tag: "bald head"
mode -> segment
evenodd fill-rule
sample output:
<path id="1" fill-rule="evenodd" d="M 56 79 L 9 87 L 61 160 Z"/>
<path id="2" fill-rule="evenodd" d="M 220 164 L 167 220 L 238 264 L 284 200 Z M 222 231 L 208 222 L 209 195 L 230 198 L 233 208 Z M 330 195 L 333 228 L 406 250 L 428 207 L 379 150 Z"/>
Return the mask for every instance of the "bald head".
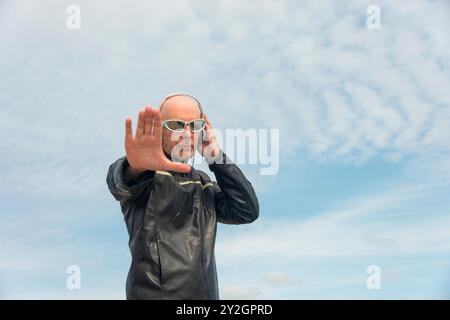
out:
<path id="1" fill-rule="evenodd" d="M 178 119 L 188 121 L 201 118 L 201 113 L 200 109 L 196 100 L 188 96 L 181 95 L 168 98 L 161 107 L 160 112 L 162 120 L 174 119 Z"/>

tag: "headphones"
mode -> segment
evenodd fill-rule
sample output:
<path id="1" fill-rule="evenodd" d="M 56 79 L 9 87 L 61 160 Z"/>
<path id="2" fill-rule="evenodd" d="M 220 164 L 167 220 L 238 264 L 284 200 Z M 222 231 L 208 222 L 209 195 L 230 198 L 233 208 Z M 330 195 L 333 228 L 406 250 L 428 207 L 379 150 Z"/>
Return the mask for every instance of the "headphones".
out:
<path id="1" fill-rule="evenodd" d="M 188 97 L 194 100 L 197 104 L 200 111 L 200 115 L 201 119 L 205 119 L 203 117 L 204 114 L 202 106 L 199 100 L 193 96 L 189 94 L 185 93 L 174 93 L 167 95 L 162 101 L 159 106 L 159 110 L 160 112 L 165 102 L 169 99 L 176 96 L 183 96 Z M 201 134 L 197 142 L 197 144 L 196 149 L 198 149 L 203 143 L 207 136 L 205 129 L 202 129 Z M 192 173 L 192 169 L 189 175 L 190 177 Z M 192 157 L 194 161 L 195 155 Z M 194 162 L 192 162 L 192 167 L 194 163 Z"/>
<path id="2" fill-rule="evenodd" d="M 160 111 L 165 101 L 172 97 L 177 96 L 184 96 L 188 97 L 192 99 L 197 103 L 201 113 L 201 118 L 203 115 L 203 109 L 201 104 L 200 101 L 193 96 L 189 94 L 185 93 L 173 93 L 168 95 L 161 101 L 159 108 Z"/>

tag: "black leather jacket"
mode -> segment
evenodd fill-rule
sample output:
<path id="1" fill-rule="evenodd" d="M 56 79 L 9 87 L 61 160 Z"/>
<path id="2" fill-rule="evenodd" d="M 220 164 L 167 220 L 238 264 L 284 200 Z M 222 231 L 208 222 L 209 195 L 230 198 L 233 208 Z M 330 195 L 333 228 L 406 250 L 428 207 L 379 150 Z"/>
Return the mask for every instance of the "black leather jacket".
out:
<path id="1" fill-rule="evenodd" d="M 219 299 L 218 285 L 214 251 L 217 223 L 238 224 L 250 223 L 257 219 L 259 212 L 258 200 L 251 184 L 245 177 L 239 168 L 227 158 L 226 164 L 212 164 L 208 166 L 215 175 L 217 182 L 212 182 L 206 173 L 193 168 L 189 174 L 161 171 L 147 171 L 135 179 L 130 179 L 126 173 L 127 161 L 125 156 L 110 165 L 107 177 L 107 184 L 115 199 L 119 201 L 129 235 L 129 244 L 132 260 L 126 283 L 126 299 Z"/>

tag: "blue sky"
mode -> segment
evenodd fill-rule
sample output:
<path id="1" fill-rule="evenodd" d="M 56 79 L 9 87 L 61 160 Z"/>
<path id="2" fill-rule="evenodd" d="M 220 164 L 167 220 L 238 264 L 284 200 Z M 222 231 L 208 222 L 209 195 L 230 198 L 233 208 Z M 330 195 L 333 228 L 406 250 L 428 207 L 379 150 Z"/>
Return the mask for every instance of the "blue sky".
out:
<path id="1" fill-rule="evenodd" d="M 132 8 L 126 1 L 9 1 L 0 1 L 0 148 L 0 298 L 124 299 L 125 280 L 130 262 L 126 231 L 119 207 L 106 188 L 105 179 L 109 164 L 124 154 L 123 141 L 124 119 L 148 104 L 155 105 L 169 92 L 186 91 L 199 98 L 215 128 L 279 128 L 280 168 L 277 175 L 260 176 L 260 165 L 241 166 L 258 193 L 261 207 L 260 217 L 254 224 L 237 226 L 219 225 L 216 251 L 221 298 L 242 299 L 383 299 L 450 298 L 450 37 L 450 4 L 446 1 L 257 1 L 135 1 Z M 81 8 L 81 30 L 66 29 L 66 8 L 73 3 Z M 66 268 L 70 265 L 81 266 L 81 290 L 66 289 Z M 380 266 L 382 289 L 370 291 L 366 285 L 368 265 Z M 366 25 L 368 5 L 378 5 L 381 13 L 381 30 L 369 30 Z"/>

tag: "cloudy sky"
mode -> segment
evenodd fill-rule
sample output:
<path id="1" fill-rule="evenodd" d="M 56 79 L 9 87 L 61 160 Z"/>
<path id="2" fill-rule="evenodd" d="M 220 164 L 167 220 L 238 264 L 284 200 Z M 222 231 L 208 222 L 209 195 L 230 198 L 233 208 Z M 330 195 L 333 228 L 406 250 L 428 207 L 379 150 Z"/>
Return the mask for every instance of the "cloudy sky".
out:
<path id="1" fill-rule="evenodd" d="M 125 280 L 130 262 L 126 231 L 118 203 L 110 195 L 104 182 L 109 164 L 123 155 L 124 117 L 136 117 L 138 110 L 148 104 L 156 106 L 167 93 L 182 91 L 197 96 L 215 127 L 222 129 L 278 129 L 280 165 L 276 175 L 260 175 L 261 163 L 241 167 L 255 186 L 261 205 L 260 219 L 246 226 L 219 226 L 216 250 L 221 298 L 254 299 L 349 299 L 450 298 L 450 36 L 450 3 L 444 0 L 386 1 L 251 1 L 223 0 L 169 1 L 118 1 L 0 1 L 0 298 L 125 299 Z M 81 290 L 68 290 L 66 268 L 72 264 L 81 267 Z M 371 290 L 366 286 L 367 268 L 373 264 L 381 269 L 381 289 Z M 67 29 L 68 6 L 75 4 L 81 9 L 81 29 Z M 381 29 L 372 30 L 367 27 L 367 9 L 371 4 L 380 7 Z"/>

